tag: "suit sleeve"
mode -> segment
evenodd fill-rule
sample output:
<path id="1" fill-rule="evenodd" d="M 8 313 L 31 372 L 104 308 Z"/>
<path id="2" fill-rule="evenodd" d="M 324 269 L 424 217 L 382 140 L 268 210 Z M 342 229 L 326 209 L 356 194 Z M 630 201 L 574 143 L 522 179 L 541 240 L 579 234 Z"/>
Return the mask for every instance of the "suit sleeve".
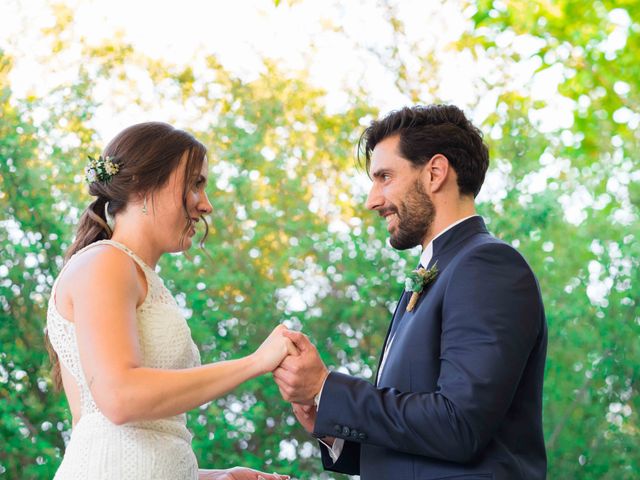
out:
<path id="1" fill-rule="evenodd" d="M 461 463 L 471 461 L 484 449 L 506 414 L 541 326 L 542 306 L 536 280 L 524 259 L 510 246 L 499 242 L 476 247 L 455 265 L 443 297 L 440 372 L 435 392 L 403 392 L 387 388 L 378 388 L 366 381 L 338 373 L 331 373 L 324 386 L 322 403 L 319 410 L 314 434 L 318 436 L 328 435 L 389 448 L 398 451 Z"/>

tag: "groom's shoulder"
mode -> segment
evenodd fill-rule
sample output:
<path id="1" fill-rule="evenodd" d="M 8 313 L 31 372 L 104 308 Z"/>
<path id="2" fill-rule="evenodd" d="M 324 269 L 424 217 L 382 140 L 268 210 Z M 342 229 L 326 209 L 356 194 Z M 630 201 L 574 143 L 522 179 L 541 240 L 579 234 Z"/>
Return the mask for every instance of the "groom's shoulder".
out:
<path id="1" fill-rule="evenodd" d="M 450 291 L 455 299 L 460 291 L 475 291 L 477 295 L 491 297 L 497 292 L 501 292 L 511 298 L 525 298 L 528 305 L 541 304 L 541 294 L 538 280 L 535 274 L 522 254 L 513 245 L 487 234 L 479 236 L 467 243 L 451 263 L 445 284 L 444 297 L 448 297 Z"/>
<path id="2" fill-rule="evenodd" d="M 524 256 L 512 245 L 488 233 L 485 233 L 480 235 L 476 235 L 459 253 L 456 263 L 458 267 L 468 265 L 469 263 L 484 264 L 496 267 L 501 266 L 506 267 L 521 268 L 525 269 L 533 274 L 533 271 Z"/>

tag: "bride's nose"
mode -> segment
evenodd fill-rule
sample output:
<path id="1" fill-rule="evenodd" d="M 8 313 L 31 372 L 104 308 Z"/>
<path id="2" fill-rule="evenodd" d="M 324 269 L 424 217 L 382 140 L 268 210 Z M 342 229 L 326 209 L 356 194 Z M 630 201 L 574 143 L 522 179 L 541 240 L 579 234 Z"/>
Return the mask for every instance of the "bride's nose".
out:
<path id="1" fill-rule="evenodd" d="M 201 214 L 208 214 L 212 212 L 212 206 L 210 202 L 206 193 L 202 192 L 200 199 L 197 206 L 198 210 Z"/>

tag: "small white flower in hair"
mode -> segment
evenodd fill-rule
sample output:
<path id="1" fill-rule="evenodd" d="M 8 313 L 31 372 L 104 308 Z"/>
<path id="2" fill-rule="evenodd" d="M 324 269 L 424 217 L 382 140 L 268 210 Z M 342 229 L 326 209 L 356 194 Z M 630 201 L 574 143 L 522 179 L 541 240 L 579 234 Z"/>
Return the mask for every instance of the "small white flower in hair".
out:
<path id="1" fill-rule="evenodd" d="M 97 174 L 94 168 L 87 168 L 85 172 L 87 181 L 90 183 L 97 181 Z"/>
<path id="2" fill-rule="evenodd" d="M 105 169 L 106 173 L 112 176 L 118 173 L 119 169 L 118 165 L 117 165 L 110 161 L 109 157 L 108 156 L 105 162 Z"/>

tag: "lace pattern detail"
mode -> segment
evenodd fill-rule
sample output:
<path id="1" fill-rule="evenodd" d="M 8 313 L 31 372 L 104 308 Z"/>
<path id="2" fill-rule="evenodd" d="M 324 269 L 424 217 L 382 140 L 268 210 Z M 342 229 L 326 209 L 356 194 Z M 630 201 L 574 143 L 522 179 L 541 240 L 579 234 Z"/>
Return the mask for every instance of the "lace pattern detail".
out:
<path id="1" fill-rule="evenodd" d="M 55 480 L 88 478 L 155 479 L 197 478 L 197 464 L 190 445 L 191 435 L 186 427 L 186 415 L 182 414 L 162 420 L 134 422 L 119 426 L 112 424 L 100 411 L 93 399 L 82 369 L 76 338 L 75 325 L 60 315 L 55 305 L 55 294 L 58 280 L 66 268 L 66 264 L 53 286 L 47 312 L 47 329 L 50 340 L 61 362 L 74 378 L 80 392 L 81 418 L 74 429 L 61 466 L 56 475 Z M 200 365 L 200 356 L 191 336 L 191 332 L 177 303 L 156 272 L 126 246 L 111 240 L 103 240 L 92 244 L 77 252 L 74 257 L 98 245 L 110 245 L 125 252 L 140 266 L 147 280 L 147 296 L 136 312 L 138 333 L 143 365 L 152 368 L 177 369 L 194 367 Z"/>

